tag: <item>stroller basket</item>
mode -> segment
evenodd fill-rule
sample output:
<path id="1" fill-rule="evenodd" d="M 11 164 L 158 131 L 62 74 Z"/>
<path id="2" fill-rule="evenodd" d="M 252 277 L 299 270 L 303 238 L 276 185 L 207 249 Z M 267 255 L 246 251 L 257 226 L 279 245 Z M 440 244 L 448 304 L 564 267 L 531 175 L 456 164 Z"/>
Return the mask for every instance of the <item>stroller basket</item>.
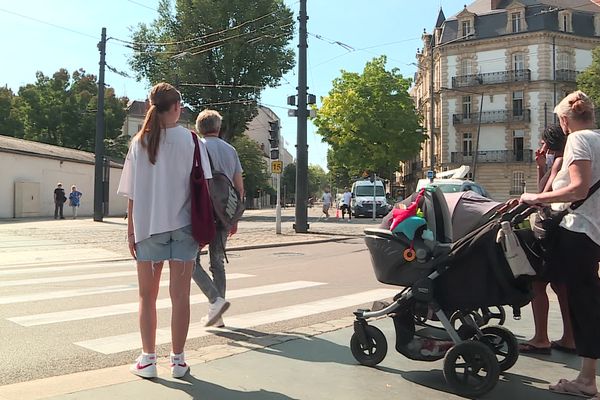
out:
<path id="1" fill-rule="evenodd" d="M 373 268 L 377 280 L 382 283 L 400 286 L 410 286 L 419 280 L 428 276 L 433 270 L 433 266 L 431 262 L 421 262 L 416 259 L 413 261 L 407 261 L 404 256 L 404 251 L 410 248 L 410 244 L 403 236 L 395 235 L 389 231 L 381 229 L 369 229 L 365 231 L 365 241 L 370 253 Z M 414 251 L 418 254 L 430 254 L 429 250 L 422 241 L 415 241 L 413 245 Z"/>

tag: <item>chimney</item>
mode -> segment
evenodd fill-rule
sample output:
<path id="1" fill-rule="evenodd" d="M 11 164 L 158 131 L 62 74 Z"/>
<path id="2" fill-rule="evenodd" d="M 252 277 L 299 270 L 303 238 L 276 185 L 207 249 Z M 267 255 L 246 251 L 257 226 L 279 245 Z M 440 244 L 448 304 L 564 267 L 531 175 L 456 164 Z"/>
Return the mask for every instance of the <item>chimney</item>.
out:
<path id="1" fill-rule="evenodd" d="M 499 6 L 502 1 L 503 0 L 490 0 L 491 4 L 491 10 L 495 10 L 500 8 Z"/>

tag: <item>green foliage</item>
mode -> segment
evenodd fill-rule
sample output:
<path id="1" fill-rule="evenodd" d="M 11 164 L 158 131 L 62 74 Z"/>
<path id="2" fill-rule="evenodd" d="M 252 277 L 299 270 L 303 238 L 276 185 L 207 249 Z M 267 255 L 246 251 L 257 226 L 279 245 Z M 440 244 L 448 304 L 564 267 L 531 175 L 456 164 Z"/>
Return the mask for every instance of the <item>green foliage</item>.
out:
<path id="1" fill-rule="evenodd" d="M 272 189 L 269 183 L 270 176 L 268 172 L 268 166 L 261 150 L 256 142 L 245 136 L 238 136 L 233 140 L 232 145 L 236 148 L 243 169 L 244 185 L 246 193 L 246 203 L 249 208 L 252 204 L 252 200 L 255 196 L 258 190 L 271 193 Z"/>
<path id="2" fill-rule="evenodd" d="M 329 144 L 331 151 L 328 156 L 328 165 L 331 170 L 346 171 L 348 175 L 359 176 L 365 171 L 373 171 L 384 177 L 390 178 L 390 173 L 398 170 L 400 160 L 412 159 L 419 151 L 425 135 L 415 132 L 420 126 L 420 116 L 416 113 L 413 101 L 408 92 L 412 81 L 403 77 L 397 68 L 385 70 L 386 57 L 382 56 L 367 63 L 362 74 L 343 71 L 341 76 L 333 81 L 333 88 L 323 100 L 314 122 L 318 129 L 317 133 L 323 136 L 323 141 Z"/>
<path id="3" fill-rule="evenodd" d="M 590 96 L 595 105 L 600 105 L 600 47 L 596 47 L 592 53 L 592 64 L 580 74 L 577 76 L 577 84 L 578 88 Z"/>
<path id="4" fill-rule="evenodd" d="M 324 188 L 329 185 L 329 176 L 320 165 L 309 165 L 308 170 L 308 196 L 310 197 L 319 198 Z M 281 185 L 286 187 L 286 193 L 287 197 L 286 201 L 290 201 L 294 198 L 296 191 L 296 164 L 292 163 L 287 165 L 284 169 L 281 180 Z"/>
<path id="5" fill-rule="evenodd" d="M 94 151 L 98 84 L 94 75 L 87 74 L 81 69 L 70 74 L 66 69 L 61 69 L 49 77 L 37 71 L 35 83 L 26 85 L 20 88 L 17 97 L 5 90 L 0 91 L 0 134 L 6 134 L 29 140 L 92 152 Z M 106 154 L 115 158 L 124 158 L 127 151 L 128 137 L 120 137 L 125 115 L 126 98 L 117 98 L 112 88 L 106 88 L 105 93 L 105 122 Z M 11 102 L 6 100 L 12 96 Z"/>
<path id="6" fill-rule="evenodd" d="M 287 203 L 294 202 L 296 189 L 296 166 L 295 162 L 290 164 L 286 165 L 284 169 L 282 175 L 281 180 L 282 192 L 284 189 L 285 186 L 285 191 L 286 199 L 283 200 Z"/>
<path id="7" fill-rule="evenodd" d="M 246 129 L 247 123 L 257 114 L 256 101 L 260 99 L 260 90 L 268 86 L 276 86 L 282 76 L 294 66 L 294 51 L 287 46 L 293 36 L 293 12 L 280 0 L 255 0 L 251 2 L 244 0 L 175 0 L 173 9 L 169 0 L 161 0 L 158 17 L 150 25 L 138 24 L 133 33 L 136 50 L 130 62 L 139 80 L 146 79 L 152 84 L 165 81 L 177 84 L 186 101 L 196 111 L 206 108 L 216 109 L 224 116 L 221 134 L 227 141 L 240 134 Z M 258 86 L 245 88 L 187 86 L 199 83 Z M 155 45 L 157 43 L 169 43 L 180 42 L 176 44 Z"/>

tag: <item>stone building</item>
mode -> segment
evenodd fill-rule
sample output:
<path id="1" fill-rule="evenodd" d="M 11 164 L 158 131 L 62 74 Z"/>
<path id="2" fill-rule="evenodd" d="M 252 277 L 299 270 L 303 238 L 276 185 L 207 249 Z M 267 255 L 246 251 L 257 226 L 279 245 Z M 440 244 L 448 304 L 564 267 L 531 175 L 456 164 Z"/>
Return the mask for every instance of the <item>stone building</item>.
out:
<path id="1" fill-rule="evenodd" d="M 592 63 L 592 48 L 600 44 L 600 7 L 591 1 L 553 0 L 477 0 L 448 19 L 441 9 L 433 33 L 423 33 L 423 48 L 416 53 L 418 67 L 412 92 L 417 108 L 424 117 L 423 126 L 428 129 L 431 103 L 430 81 L 433 77 L 434 125 L 434 170 L 439 171 L 455 168 L 461 165 L 472 165 L 471 177 L 483 185 L 495 199 L 502 200 L 519 195 L 525 190 L 537 191 L 537 179 L 534 154 L 545 126 L 554 123 L 553 107 L 568 93 L 576 89 L 576 76 Z M 413 189 L 417 179 L 422 178 L 431 167 L 429 145 L 427 139 L 418 158 L 403 163 L 404 183 L 408 191 Z"/>

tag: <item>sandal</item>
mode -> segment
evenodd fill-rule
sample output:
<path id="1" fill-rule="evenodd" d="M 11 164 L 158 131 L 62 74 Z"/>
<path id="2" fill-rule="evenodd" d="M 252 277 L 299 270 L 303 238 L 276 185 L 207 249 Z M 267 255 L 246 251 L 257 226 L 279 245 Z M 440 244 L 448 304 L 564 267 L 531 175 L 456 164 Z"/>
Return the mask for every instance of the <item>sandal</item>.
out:
<path id="1" fill-rule="evenodd" d="M 524 343 L 520 343 L 518 347 L 519 349 L 519 353 L 528 354 L 549 355 L 551 354 L 551 348 L 549 347 L 538 347 L 526 342 Z"/>
<path id="2" fill-rule="evenodd" d="M 571 354 L 576 354 L 576 349 L 574 348 L 567 347 L 562 345 L 557 341 L 551 341 L 551 349 L 552 349 L 566 353 Z"/>
<path id="3" fill-rule="evenodd" d="M 575 396 L 591 398 L 592 399 L 598 399 L 598 394 L 597 390 L 592 391 L 588 391 L 581 388 L 578 383 L 564 379 L 560 379 L 558 383 L 554 385 L 549 385 L 549 390 L 556 393 Z"/>

